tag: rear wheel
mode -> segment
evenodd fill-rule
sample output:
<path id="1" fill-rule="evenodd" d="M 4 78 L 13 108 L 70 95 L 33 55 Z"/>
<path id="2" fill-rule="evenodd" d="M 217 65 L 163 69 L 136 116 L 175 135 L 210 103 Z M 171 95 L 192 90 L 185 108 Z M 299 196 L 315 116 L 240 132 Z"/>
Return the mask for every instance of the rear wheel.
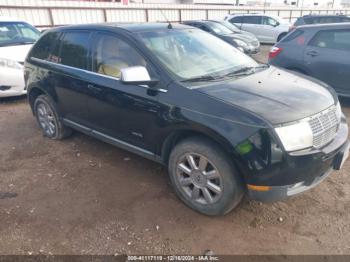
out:
<path id="1" fill-rule="evenodd" d="M 237 206 L 240 202 L 244 194 L 244 187 L 240 177 L 232 163 L 226 154 L 214 143 L 206 139 L 200 138 L 192 138 L 181 141 L 172 151 L 169 160 L 169 173 L 172 184 L 178 197 L 190 207 L 199 212 L 208 215 L 222 215 L 227 213 Z"/>
<path id="2" fill-rule="evenodd" d="M 55 108 L 54 104 L 48 96 L 44 95 L 40 95 L 35 99 L 34 106 L 34 110 L 38 123 L 41 128 L 43 132 L 44 136 L 54 139 L 59 140 L 69 136 L 72 132 L 72 130 L 64 125 L 58 116 L 57 110 Z"/>

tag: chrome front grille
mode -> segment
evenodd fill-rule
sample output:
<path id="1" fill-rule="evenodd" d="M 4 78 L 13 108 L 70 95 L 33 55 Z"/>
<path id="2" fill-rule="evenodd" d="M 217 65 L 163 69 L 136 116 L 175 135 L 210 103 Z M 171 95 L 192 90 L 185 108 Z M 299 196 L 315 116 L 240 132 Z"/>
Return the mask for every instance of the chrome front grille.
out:
<path id="1" fill-rule="evenodd" d="M 323 146 L 333 140 L 338 130 L 340 122 L 340 118 L 337 115 L 337 110 L 336 106 L 332 106 L 326 110 L 314 116 L 312 116 L 308 122 L 312 130 L 313 136 L 313 145 L 315 148 L 319 148 Z"/>

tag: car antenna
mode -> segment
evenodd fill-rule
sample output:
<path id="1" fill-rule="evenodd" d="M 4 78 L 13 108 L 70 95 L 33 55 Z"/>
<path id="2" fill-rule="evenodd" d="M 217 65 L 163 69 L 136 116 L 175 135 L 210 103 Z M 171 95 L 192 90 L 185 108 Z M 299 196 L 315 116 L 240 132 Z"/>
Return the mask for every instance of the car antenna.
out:
<path id="1" fill-rule="evenodd" d="M 173 27 L 171 23 L 168 19 L 166 15 L 164 13 L 162 9 L 161 11 L 160 9 L 161 13 L 165 19 L 168 24 L 167 28 L 169 29 L 173 29 Z"/>

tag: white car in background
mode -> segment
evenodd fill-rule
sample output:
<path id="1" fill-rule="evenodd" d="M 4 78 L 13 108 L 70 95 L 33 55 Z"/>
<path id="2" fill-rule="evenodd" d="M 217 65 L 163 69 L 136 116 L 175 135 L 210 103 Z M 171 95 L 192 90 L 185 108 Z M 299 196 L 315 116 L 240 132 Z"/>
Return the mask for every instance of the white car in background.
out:
<path id="1" fill-rule="evenodd" d="M 285 20 L 277 16 L 270 15 L 264 14 L 230 14 L 225 17 L 225 21 L 226 20 L 235 25 L 242 30 L 247 31 L 253 34 L 257 37 L 260 42 L 265 43 L 271 43 L 273 44 L 280 41 L 284 36 L 286 36 L 290 28 L 291 24 Z"/>
<path id="2" fill-rule="evenodd" d="M 34 27 L 23 21 L 17 19 L 1 17 L 0 15 L 0 97 L 18 96 L 26 94 L 23 71 L 23 67 L 24 61 L 30 49 L 35 41 L 39 38 L 40 32 Z"/>

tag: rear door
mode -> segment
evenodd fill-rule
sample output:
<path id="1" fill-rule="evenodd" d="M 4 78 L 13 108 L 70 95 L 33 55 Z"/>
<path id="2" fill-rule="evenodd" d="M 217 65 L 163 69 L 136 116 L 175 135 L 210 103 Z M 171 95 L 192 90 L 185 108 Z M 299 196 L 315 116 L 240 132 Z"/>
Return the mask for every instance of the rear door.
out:
<path id="1" fill-rule="evenodd" d="M 350 29 L 344 29 L 340 30 L 323 30 L 316 33 L 307 46 L 304 53 L 304 61 L 312 76 L 316 77 L 332 86 L 339 93 L 350 95 Z"/>
<path id="2" fill-rule="evenodd" d="M 91 33 L 87 31 L 67 31 L 62 34 L 55 47 L 47 60 L 47 64 L 49 65 L 48 80 L 54 89 L 55 97 L 61 114 L 63 118 L 82 124 L 87 125 L 89 122 L 89 117 L 87 103 L 87 86 L 86 75 L 89 74 L 88 69 L 89 69 L 88 54 Z"/>
<path id="3" fill-rule="evenodd" d="M 262 24 L 262 17 L 260 16 L 244 16 L 243 19 L 242 30 L 247 31 L 252 33 L 257 37 L 260 42 L 262 42 L 266 41 L 266 37 L 264 35 L 262 31 L 264 27 Z"/>

